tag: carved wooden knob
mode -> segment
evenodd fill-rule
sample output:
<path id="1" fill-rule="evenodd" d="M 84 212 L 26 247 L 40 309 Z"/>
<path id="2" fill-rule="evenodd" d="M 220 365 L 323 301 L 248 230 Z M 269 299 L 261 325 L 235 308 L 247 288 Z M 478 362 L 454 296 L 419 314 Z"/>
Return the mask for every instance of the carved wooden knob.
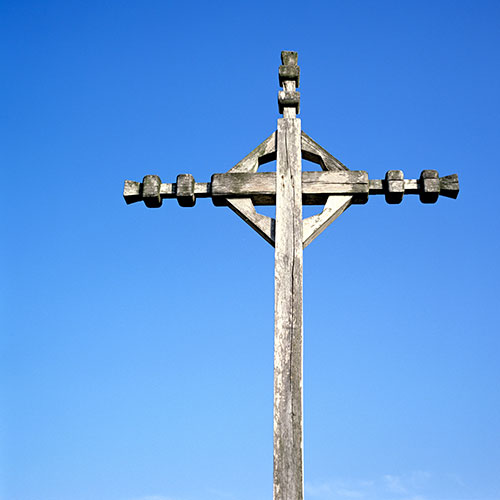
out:
<path id="1" fill-rule="evenodd" d="M 176 188 L 176 192 L 177 200 L 180 206 L 185 207 L 192 207 L 196 204 L 195 187 L 195 182 L 194 177 L 190 174 L 181 174 L 177 176 Z"/>
<path id="2" fill-rule="evenodd" d="M 142 197 L 144 202 L 147 207 L 152 208 L 158 208 L 162 206 L 162 201 L 160 193 L 161 183 L 161 179 L 156 175 L 147 175 L 143 178 L 142 189 Z"/>
<path id="3" fill-rule="evenodd" d="M 385 178 L 385 199 L 388 204 L 398 204 L 402 202 L 404 194 L 404 173 L 400 170 L 391 170 L 387 172 Z"/>
<path id="4" fill-rule="evenodd" d="M 438 173 L 436 170 L 425 170 L 421 172 L 420 181 L 420 201 L 423 203 L 435 203 L 438 199 L 440 191 L 440 181 Z"/>

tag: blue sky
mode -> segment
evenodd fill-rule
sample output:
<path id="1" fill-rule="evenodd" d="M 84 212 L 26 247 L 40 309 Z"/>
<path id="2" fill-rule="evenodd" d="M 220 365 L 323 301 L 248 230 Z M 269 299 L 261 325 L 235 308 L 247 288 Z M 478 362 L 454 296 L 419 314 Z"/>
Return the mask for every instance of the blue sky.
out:
<path id="1" fill-rule="evenodd" d="M 164 182 L 174 182 L 178 173 L 192 173 L 198 182 L 208 182 L 212 173 L 226 171 L 276 129 L 280 50 L 298 50 L 301 69 L 301 114 L 303 130 L 353 170 L 367 170 L 371 178 L 381 178 L 390 169 L 403 169 L 407 178 L 416 178 L 424 168 L 460 176 L 461 192 L 457 200 L 444 199 L 427 206 L 408 195 L 401 205 L 388 206 L 381 197 L 351 208 L 304 251 L 304 412 L 306 498 L 313 500 L 500 500 L 500 444 L 499 211 L 497 197 L 499 155 L 499 3 L 486 1 L 211 2 L 4 1 L 0 3 L 0 29 L 2 68 L 1 157 L 3 172 L 2 318 L 0 499 L 7 500 L 247 500 L 272 496 L 273 249 L 229 210 L 202 199 L 190 210 L 169 199 L 159 211 L 123 203 L 123 179 L 141 180 L 145 174 L 158 174 Z"/>

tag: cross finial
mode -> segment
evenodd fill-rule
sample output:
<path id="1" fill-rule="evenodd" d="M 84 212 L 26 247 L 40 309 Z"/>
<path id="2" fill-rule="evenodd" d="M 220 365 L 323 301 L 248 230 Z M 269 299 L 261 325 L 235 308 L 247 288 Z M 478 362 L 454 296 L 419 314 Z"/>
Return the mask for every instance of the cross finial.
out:
<path id="1" fill-rule="evenodd" d="M 279 68 L 279 83 L 284 89 L 278 93 L 279 114 L 283 114 L 284 118 L 294 118 L 300 111 L 300 93 L 295 89 L 299 86 L 300 76 L 300 69 L 297 64 L 298 56 L 297 52 L 289 51 L 282 51 L 281 56 L 282 64 Z"/>

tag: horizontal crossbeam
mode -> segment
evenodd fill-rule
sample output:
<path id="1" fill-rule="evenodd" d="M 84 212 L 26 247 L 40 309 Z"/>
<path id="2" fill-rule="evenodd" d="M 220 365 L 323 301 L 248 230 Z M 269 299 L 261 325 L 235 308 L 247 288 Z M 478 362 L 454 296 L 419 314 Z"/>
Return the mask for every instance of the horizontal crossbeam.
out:
<path id="1" fill-rule="evenodd" d="M 323 205 L 329 196 L 353 196 L 353 204 L 367 203 L 369 195 L 385 195 L 387 202 L 392 204 L 401 202 L 405 194 L 418 194 L 423 203 L 435 203 L 440 195 L 456 199 L 459 191 L 458 176 L 454 174 L 440 178 L 435 170 L 424 170 L 419 179 L 404 179 L 402 171 L 389 171 L 384 179 L 369 180 L 366 171 L 302 171 L 302 201 L 304 205 Z M 265 172 L 263 173 L 234 173 L 214 174 L 210 183 L 196 183 L 190 174 L 179 175 L 176 183 L 161 183 L 159 176 L 146 176 L 142 183 L 126 180 L 124 188 L 124 199 L 129 204 L 143 200 L 148 207 L 155 208 L 161 206 L 162 199 L 177 198 L 180 206 L 194 206 L 196 198 L 212 198 L 215 206 L 227 206 L 226 198 L 250 198 L 254 205 L 276 205 L 276 172 Z"/>
<path id="2" fill-rule="evenodd" d="M 369 191 L 369 185 L 368 174 L 363 171 L 303 171 L 302 175 L 302 205 L 323 205 L 329 195 L 367 195 Z M 228 197 L 250 197 L 255 205 L 276 205 L 276 172 L 258 174 L 216 174 L 212 176 L 211 188 L 214 205 L 225 205 L 224 199 Z"/>

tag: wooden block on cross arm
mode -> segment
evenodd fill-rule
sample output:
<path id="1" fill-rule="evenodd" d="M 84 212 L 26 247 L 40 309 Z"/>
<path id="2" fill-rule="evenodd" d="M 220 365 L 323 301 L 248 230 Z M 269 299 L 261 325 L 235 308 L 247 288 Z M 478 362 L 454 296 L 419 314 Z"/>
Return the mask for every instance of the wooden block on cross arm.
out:
<path id="1" fill-rule="evenodd" d="M 156 175 L 146 175 L 143 180 L 142 187 L 142 196 L 143 200 L 147 207 L 152 208 L 157 208 L 161 207 L 162 203 L 162 199 L 160 194 L 161 184 L 161 179 Z"/>
<path id="2" fill-rule="evenodd" d="M 425 170 L 421 172 L 420 181 L 420 202 L 429 204 L 437 202 L 440 192 L 440 181 L 438 173 L 436 170 Z"/>
<path id="3" fill-rule="evenodd" d="M 192 207 L 196 204 L 195 187 L 195 182 L 194 177 L 190 174 L 181 174 L 177 176 L 176 189 L 176 194 L 179 205 L 183 207 Z"/>
<path id="4" fill-rule="evenodd" d="M 390 170 L 386 172 L 385 181 L 385 199 L 388 204 L 398 204 L 402 202 L 404 194 L 405 189 L 404 178 L 404 173 L 400 170 Z"/>

